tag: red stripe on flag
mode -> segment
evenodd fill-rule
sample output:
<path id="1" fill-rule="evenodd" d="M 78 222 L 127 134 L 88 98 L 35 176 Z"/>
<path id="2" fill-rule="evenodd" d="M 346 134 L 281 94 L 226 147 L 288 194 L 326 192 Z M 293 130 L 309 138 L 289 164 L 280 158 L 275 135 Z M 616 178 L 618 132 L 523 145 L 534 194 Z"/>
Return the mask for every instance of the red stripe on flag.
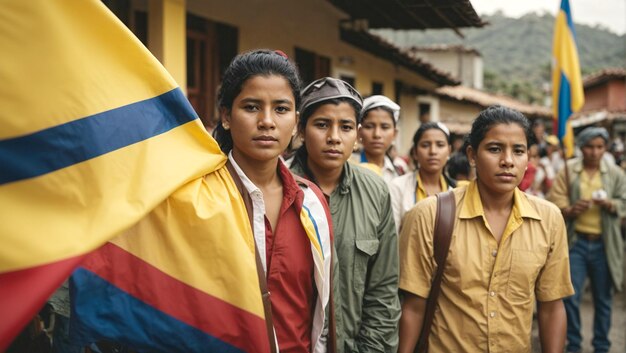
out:
<path id="1" fill-rule="evenodd" d="M 156 268 L 138 257 L 111 243 L 107 244 L 89 255 L 84 261 L 81 266 L 108 281 L 122 290 L 151 306 L 179 320 L 208 334 L 247 352 L 264 352 L 268 350 L 269 344 L 265 322 L 262 318 L 188 285 Z"/>
<path id="2" fill-rule="evenodd" d="M 85 255 L 81 255 L 52 263 L 16 271 L 0 273 L 0 311 L 1 315 L 0 324 L 0 352 L 4 351 L 14 338 L 37 313 L 51 295 L 71 273 Z"/>

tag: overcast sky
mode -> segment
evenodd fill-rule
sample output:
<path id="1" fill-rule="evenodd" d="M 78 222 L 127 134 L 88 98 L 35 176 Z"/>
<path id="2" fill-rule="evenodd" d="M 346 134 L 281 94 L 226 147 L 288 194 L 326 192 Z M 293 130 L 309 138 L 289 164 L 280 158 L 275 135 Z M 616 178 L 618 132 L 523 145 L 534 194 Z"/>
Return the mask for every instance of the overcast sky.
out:
<path id="1" fill-rule="evenodd" d="M 619 34 L 624 34 L 626 31 L 626 0 L 570 0 L 570 5 L 574 22 L 591 25 L 600 24 Z M 529 12 L 540 12 L 547 11 L 555 15 L 560 6 L 560 0 L 470 0 L 479 15 L 491 14 L 498 10 L 502 10 L 507 16 L 514 17 L 518 17 Z"/>

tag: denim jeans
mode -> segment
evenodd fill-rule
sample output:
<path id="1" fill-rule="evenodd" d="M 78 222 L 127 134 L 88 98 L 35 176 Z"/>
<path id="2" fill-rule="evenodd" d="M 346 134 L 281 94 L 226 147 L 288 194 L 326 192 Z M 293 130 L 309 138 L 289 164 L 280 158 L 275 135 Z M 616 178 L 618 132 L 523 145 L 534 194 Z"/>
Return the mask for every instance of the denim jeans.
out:
<path id="1" fill-rule="evenodd" d="M 611 323 L 612 289 L 612 284 L 604 247 L 603 240 L 591 241 L 584 239 L 578 239 L 569 251 L 571 279 L 576 294 L 564 300 L 567 317 L 567 352 L 580 352 L 582 342 L 580 312 L 580 307 L 586 276 L 589 274 L 594 306 L 593 337 L 592 344 L 596 353 L 608 352 L 611 344 L 608 337 Z"/>

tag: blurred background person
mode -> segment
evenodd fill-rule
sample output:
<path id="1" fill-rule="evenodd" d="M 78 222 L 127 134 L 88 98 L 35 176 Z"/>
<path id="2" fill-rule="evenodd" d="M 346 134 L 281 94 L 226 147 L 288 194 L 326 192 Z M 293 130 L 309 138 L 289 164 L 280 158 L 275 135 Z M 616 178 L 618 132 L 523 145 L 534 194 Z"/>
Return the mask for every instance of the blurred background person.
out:
<path id="1" fill-rule="evenodd" d="M 427 197 L 455 187 L 457 183 L 444 174 L 444 169 L 451 152 L 451 146 L 449 141 L 450 133 L 447 127 L 439 122 L 426 122 L 419 127 L 414 136 L 410 154 L 416 167 L 414 171 L 394 179 L 389 186 L 392 201 L 393 213 L 397 229 L 400 229 L 402 217 L 409 210 L 419 201 Z"/>

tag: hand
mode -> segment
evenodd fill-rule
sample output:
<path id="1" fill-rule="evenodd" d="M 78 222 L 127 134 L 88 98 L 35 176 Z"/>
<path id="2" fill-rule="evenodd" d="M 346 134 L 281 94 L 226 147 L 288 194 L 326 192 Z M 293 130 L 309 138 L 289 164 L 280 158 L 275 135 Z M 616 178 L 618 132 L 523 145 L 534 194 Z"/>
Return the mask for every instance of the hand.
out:
<path id="1" fill-rule="evenodd" d="M 588 200 L 580 199 L 572 206 L 564 210 L 564 215 L 569 218 L 574 218 L 578 216 L 582 213 L 590 208 L 592 204 L 592 200 Z"/>
<path id="2" fill-rule="evenodd" d="M 593 203 L 606 210 L 610 212 L 614 212 L 614 205 L 610 200 L 606 199 L 595 199 L 594 198 Z"/>

